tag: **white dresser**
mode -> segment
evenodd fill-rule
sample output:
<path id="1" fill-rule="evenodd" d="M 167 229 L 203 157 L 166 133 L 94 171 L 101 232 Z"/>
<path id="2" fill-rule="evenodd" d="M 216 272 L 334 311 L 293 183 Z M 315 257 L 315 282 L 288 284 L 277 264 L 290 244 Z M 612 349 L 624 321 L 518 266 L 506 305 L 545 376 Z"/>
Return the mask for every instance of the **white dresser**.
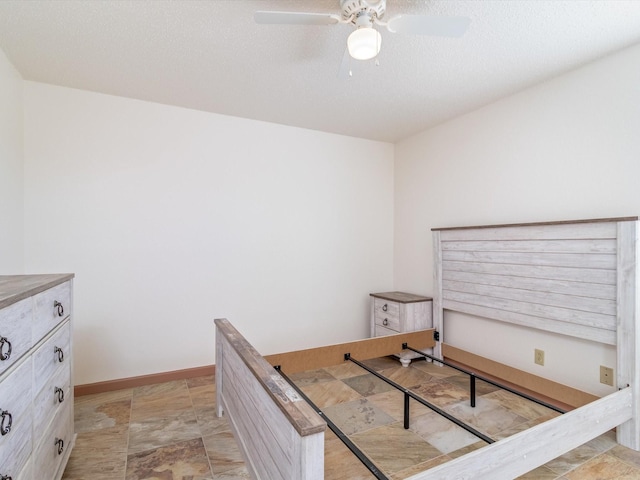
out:
<path id="1" fill-rule="evenodd" d="M 371 336 L 374 337 L 409 332 L 433 327 L 432 312 L 432 298 L 401 292 L 384 292 L 382 293 L 371 293 L 372 300 L 371 305 Z M 397 354 L 403 366 L 408 366 L 413 358 L 419 357 L 416 353 L 409 351 Z"/>
<path id="2" fill-rule="evenodd" d="M 57 480 L 61 478 L 75 440 L 74 434 L 71 325 L 73 292 L 72 287 L 74 274 L 42 275 L 0 276 L 0 480 Z"/>

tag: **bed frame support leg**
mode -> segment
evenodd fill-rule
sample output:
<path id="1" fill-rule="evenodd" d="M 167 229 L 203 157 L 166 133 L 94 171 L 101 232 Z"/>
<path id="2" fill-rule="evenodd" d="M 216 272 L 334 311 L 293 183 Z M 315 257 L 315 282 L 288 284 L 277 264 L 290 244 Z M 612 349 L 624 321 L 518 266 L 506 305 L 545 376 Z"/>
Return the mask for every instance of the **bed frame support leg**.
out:
<path id="1" fill-rule="evenodd" d="M 404 391 L 404 429 L 409 429 L 410 423 L 410 402 L 409 404 L 410 397 L 408 393 Z"/>
<path id="2" fill-rule="evenodd" d="M 476 378 L 475 374 L 471 373 L 469 376 L 470 382 L 470 406 L 474 408 L 475 408 L 476 404 Z"/>

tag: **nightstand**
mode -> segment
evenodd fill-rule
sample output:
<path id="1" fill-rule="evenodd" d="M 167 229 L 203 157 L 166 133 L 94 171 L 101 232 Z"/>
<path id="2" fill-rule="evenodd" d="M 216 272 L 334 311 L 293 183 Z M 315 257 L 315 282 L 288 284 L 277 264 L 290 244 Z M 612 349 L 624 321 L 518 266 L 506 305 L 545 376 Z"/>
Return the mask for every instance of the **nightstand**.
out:
<path id="1" fill-rule="evenodd" d="M 402 333 L 431 328 L 433 324 L 432 315 L 432 298 L 403 292 L 385 292 L 381 293 L 371 293 L 372 300 L 371 305 L 371 336 L 375 337 Z M 407 367 L 414 358 L 418 359 L 419 355 L 413 352 L 402 352 L 397 354 L 403 366 Z"/>

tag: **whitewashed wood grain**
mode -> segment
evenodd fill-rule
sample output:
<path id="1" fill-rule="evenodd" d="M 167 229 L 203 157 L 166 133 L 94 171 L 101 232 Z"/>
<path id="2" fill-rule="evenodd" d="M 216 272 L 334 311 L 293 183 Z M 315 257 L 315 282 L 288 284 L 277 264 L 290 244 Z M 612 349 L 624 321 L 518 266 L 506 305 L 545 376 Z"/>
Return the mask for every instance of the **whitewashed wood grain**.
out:
<path id="1" fill-rule="evenodd" d="M 535 304 L 574 310 L 580 312 L 590 312 L 610 316 L 614 326 L 617 308 L 615 299 L 606 299 L 594 298 L 587 296 L 580 286 L 583 284 L 574 284 L 575 290 L 570 293 L 562 293 L 550 292 L 545 288 L 540 291 L 533 289 L 521 289 L 514 286 L 507 286 L 489 285 L 449 280 L 443 280 L 443 290 L 487 296 Z"/>
<path id="2" fill-rule="evenodd" d="M 66 457 L 68 452 L 72 448 L 73 436 L 72 423 L 70 419 L 73 413 L 73 409 L 69 406 L 59 410 L 57 414 L 49 424 L 47 430 L 43 433 L 39 439 L 34 439 L 35 447 L 32 455 L 34 466 L 34 477 L 40 479 L 50 478 L 55 479 L 61 476 L 60 470 Z M 62 453 L 59 453 L 56 445 L 56 439 L 62 439 L 64 446 Z"/>
<path id="3" fill-rule="evenodd" d="M 34 318 L 32 332 L 33 343 L 36 343 L 49 332 L 59 323 L 71 314 L 71 281 L 63 283 L 38 294 L 33 297 L 34 301 Z M 53 308 L 56 301 L 60 302 L 63 306 L 63 315 L 59 317 L 57 308 Z"/>
<path id="4" fill-rule="evenodd" d="M 481 263 L 490 263 L 518 265 L 528 265 L 562 267 L 596 269 L 604 269 L 615 270 L 616 266 L 616 256 L 607 254 L 572 254 L 537 252 L 511 252 L 489 251 L 474 252 L 470 251 L 450 251 L 442 251 L 443 262 L 451 261 Z"/>
<path id="5" fill-rule="evenodd" d="M 593 283 L 582 281 L 560 280 L 548 278 L 533 278 L 521 276 L 468 272 L 444 270 L 442 274 L 443 282 L 448 281 L 454 281 L 493 286 L 529 290 L 537 292 L 544 292 L 571 295 L 581 295 L 585 297 L 598 299 L 609 300 L 614 306 L 616 303 L 616 294 L 617 290 L 615 284 L 609 284 Z"/>
<path id="6" fill-rule="evenodd" d="M 620 222 L 618 229 L 618 300 L 619 306 L 617 336 L 618 334 L 617 387 L 631 386 L 633 394 L 633 418 L 619 427 L 617 431 L 617 442 L 635 450 L 640 450 L 640 347 L 638 343 L 640 339 L 640 310 L 638 294 L 638 275 L 640 268 L 640 244 L 638 240 L 638 227 L 637 222 Z"/>
<path id="7" fill-rule="evenodd" d="M 598 269 L 572 268 L 552 266 L 520 265 L 481 263 L 447 261 L 442 268 L 446 271 L 455 271 L 502 275 L 508 275 L 532 278 L 555 280 L 579 281 L 590 283 L 610 285 L 616 286 L 616 270 Z"/>
<path id="8" fill-rule="evenodd" d="M 73 402 L 73 398 L 70 391 L 70 364 L 66 363 L 61 365 L 53 373 L 51 377 L 46 380 L 42 389 L 34 394 L 34 399 L 32 408 L 33 424 L 34 432 L 44 432 L 48 424 L 55 416 L 57 411 L 61 408 Z M 59 387 L 63 392 L 62 398 L 54 390 Z M 59 402 L 60 397 L 63 401 Z"/>
<path id="9" fill-rule="evenodd" d="M 444 301 L 449 301 L 483 307 L 496 310 L 496 315 L 502 315 L 502 312 L 507 312 L 533 316 L 554 321 L 564 322 L 578 325 L 614 331 L 615 333 L 616 325 L 616 317 L 612 315 L 607 315 L 591 312 L 578 311 L 571 309 L 512 300 L 502 298 L 445 290 L 443 288 L 443 295 Z"/>
<path id="10" fill-rule="evenodd" d="M 598 328 L 528 315 L 520 313 L 498 310 L 492 307 L 487 307 L 448 300 L 443 300 L 443 308 L 445 309 L 519 325 L 546 331 L 575 337 L 615 346 L 617 339 L 615 330 L 610 330 Z"/>
<path id="11" fill-rule="evenodd" d="M 442 247 L 443 251 L 490 251 L 544 253 L 585 253 L 616 254 L 616 238 L 598 239 L 578 238 L 580 239 L 542 240 L 510 240 L 448 241 L 442 242 Z"/>
<path id="12" fill-rule="evenodd" d="M 0 360 L 0 375 L 24 355 L 28 352 L 32 345 L 31 331 L 33 310 L 32 307 L 33 303 L 32 298 L 28 298 L 0 310 L 0 337 L 4 337 L 11 343 L 11 353 L 8 358 L 4 360 Z M 3 354 L 8 354 L 8 346 L 6 343 L 3 348 Z"/>
<path id="13" fill-rule="evenodd" d="M 434 356 L 442 359 L 442 344 L 444 340 L 443 310 L 442 287 L 443 263 L 442 258 L 441 231 L 432 231 L 433 247 L 433 287 L 434 291 L 433 298 L 433 326 L 436 332 L 438 332 L 440 340 L 436 342 L 433 352 Z M 437 364 L 441 366 L 442 364 Z"/>
<path id="14" fill-rule="evenodd" d="M 511 480 L 581 445 L 613 428 L 631 417 L 632 391 L 627 388 L 560 416 L 436 467 L 408 478 L 412 480 Z"/>
<path id="15" fill-rule="evenodd" d="M 242 358 L 226 336 L 233 335 L 239 349 L 243 338 L 226 326 L 224 333 L 220 328 L 228 321 L 216 320 L 217 359 L 221 361 L 216 366 L 216 377 L 222 379 L 217 387 L 219 410 L 226 414 L 252 477 L 265 479 L 280 478 L 299 478 L 303 480 L 318 480 L 323 478 L 324 433 L 325 423 L 314 413 L 322 429 L 311 428 L 311 434 L 302 436 L 283 412 L 281 405 L 277 405 L 272 393 L 267 393 L 264 375 L 268 377 L 267 381 L 280 400 L 290 403 L 298 403 L 305 408 L 304 418 L 309 407 L 269 364 L 248 343 L 242 343 Z M 253 371 L 247 364 L 252 364 Z"/>
<path id="16" fill-rule="evenodd" d="M 15 365 L 0 384 L 0 410 L 8 411 L 12 418 L 12 425 L 9 433 L 0 437 L 0 474 L 12 476 L 20 471 L 30 455 L 33 442 L 32 437 L 32 419 L 30 410 L 32 397 L 31 388 L 32 365 L 30 357 L 26 357 Z M 4 426 L 8 426 L 8 416 Z"/>
<path id="17" fill-rule="evenodd" d="M 71 354 L 70 350 L 71 338 L 70 325 L 69 321 L 66 321 L 57 327 L 44 341 L 33 354 L 33 388 L 34 394 L 36 396 L 59 367 L 68 366 L 71 361 Z M 59 356 L 54 349 L 59 348 L 63 351 L 62 357 L 63 361 L 59 362 Z"/>

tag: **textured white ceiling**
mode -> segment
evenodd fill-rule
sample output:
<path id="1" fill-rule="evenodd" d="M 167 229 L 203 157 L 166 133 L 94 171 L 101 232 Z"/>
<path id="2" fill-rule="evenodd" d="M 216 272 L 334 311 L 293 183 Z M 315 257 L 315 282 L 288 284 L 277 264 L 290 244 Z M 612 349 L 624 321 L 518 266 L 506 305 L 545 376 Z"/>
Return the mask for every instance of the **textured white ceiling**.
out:
<path id="1" fill-rule="evenodd" d="M 255 25 L 252 15 L 257 9 L 339 13 L 339 0 L 224 0 L 202 1 L 4 0 L 0 2 L 0 47 L 25 79 L 173 105 L 354 136 L 392 142 L 640 41 L 640 1 L 520 0 L 481 1 L 449 0 L 407 1 L 387 0 L 387 18 L 399 13 L 470 16 L 472 23 L 466 35 L 459 39 L 407 36 L 384 31 L 379 63 L 353 61 L 353 77 L 337 78 L 350 28 L 346 25 L 316 26 Z"/>

